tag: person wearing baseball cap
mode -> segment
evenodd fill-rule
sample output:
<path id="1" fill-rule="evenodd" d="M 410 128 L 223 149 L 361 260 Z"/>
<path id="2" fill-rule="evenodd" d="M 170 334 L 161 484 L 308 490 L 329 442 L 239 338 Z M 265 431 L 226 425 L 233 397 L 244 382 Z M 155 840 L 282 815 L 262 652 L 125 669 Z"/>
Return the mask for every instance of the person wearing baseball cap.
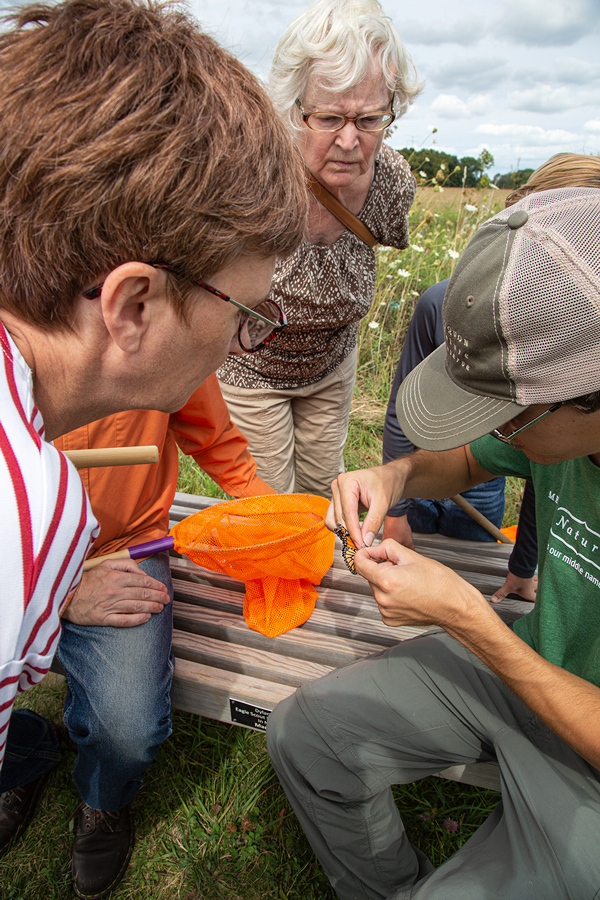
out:
<path id="1" fill-rule="evenodd" d="M 487 221 L 468 245 L 447 288 L 443 311 L 445 343 L 405 379 L 396 404 L 403 432 L 422 450 L 377 468 L 341 474 L 334 484 L 327 525 L 345 524 L 358 548 L 355 568 L 369 583 L 386 625 L 438 625 L 444 631 L 422 635 L 302 687 L 270 715 L 267 735 L 270 755 L 284 789 L 338 896 L 344 900 L 481 900 L 485 898 L 571 900 L 599 896 L 600 870 L 597 837 L 600 826 L 600 359 L 600 189 L 572 188 L 535 193 Z M 451 570 L 390 540 L 372 545 L 387 510 L 402 497 L 442 498 L 502 474 L 526 477 L 534 482 L 540 555 L 537 601 L 533 611 L 508 627 L 480 593 Z M 453 857 L 437 869 L 408 839 L 391 792 L 391 784 L 406 784 L 450 766 L 480 761 L 499 762 L 503 797 L 490 817 Z M 359 505 L 368 508 L 364 522 L 359 522 Z"/>

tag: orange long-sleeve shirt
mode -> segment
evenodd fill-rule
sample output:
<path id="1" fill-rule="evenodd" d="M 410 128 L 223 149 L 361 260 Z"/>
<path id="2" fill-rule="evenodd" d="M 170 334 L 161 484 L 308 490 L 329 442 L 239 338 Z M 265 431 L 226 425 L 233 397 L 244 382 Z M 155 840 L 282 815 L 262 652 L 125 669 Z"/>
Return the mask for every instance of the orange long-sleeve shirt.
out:
<path id="1" fill-rule="evenodd" d="M 248 449 L 247 440 L 231 420 L 215 375 L 211 375 L 193 394 L 182 409 L 171 415 L 155 411 L 136 410 L 119 413 L 86 425 L 59 438 L 53 443 L 61 450 L 149 445 L 156 444 L 159 450 L 158 464 L 81 469 L 80 474 L 89 497 L 92 509 L 101 526 L 100 534 L 89 556 L 107 553 L 167 535 L 169 525 L 169 510 L 176 491 L 178 472 L 178 445 L 186 455 L 191 455 L 202 469 L 227 493 L 235 497 L 251 496 L 275 492 L 256 473 L 256 464 Z"/>

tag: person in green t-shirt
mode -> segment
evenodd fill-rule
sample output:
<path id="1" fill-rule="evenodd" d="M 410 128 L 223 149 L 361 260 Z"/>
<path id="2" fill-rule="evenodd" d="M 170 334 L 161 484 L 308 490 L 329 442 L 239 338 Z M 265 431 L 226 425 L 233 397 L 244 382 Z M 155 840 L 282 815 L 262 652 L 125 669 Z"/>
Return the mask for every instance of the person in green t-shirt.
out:
<path id="1" fill-rule="evenodd" d="M 383 621 L 390 626 L 439 624 L 445 631 L 420 636 L 302 687 L 270 714 L 267 732 L 269 753 L 285 791 L 338 896 L 344 900 L 482 900 L 491 896 L 512 900 L 581 900 L 600 896 L 600 643 L 600 189 L 571 188 L 537 193 L 491 218 L 469 243 L 448 286 L 444 306 L 445 342 L 405 379 L 397 400 L 398 421 L 407 437 L 422 450 L 379 467 L 340 475 L 334 485 L 327 525 L 345 524 L 359 549 L 355 557 L 356 571 L 369 581 Z M 503 473 L 528 477 L 535 485 L 539 556 L 539 583 L 535 608 L 510 628 L 477 590 L 453 571 L 390 540 L 372 543 L 388 509 L 402 497 L 442 498 L 465 490 Z M 408 783 L 451 766 L 484 760 L 499 762 L 503 798 L 485 824 L 438 869 L 407 838 L 389 786 Z M 368 509 L 361 524 L 359 504 Z"/>

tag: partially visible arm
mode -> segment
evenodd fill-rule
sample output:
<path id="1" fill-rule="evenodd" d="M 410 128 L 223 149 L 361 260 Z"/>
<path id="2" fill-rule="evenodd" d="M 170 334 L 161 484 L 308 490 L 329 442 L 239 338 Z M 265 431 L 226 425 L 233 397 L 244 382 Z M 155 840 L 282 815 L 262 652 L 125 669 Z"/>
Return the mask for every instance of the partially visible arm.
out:
<path id="1" fill-rule="evenodd" d="M 526 481 L 523 496 L 519 517 L 517 533 L 515 545 L 510 557 L 508 567 L 512 573 L 521 578 L 532 578 L 536 570 L 538 559 L 537 532 L 535 514 L 535 491 L 533 485 L 530 481 Z"/>
<path id="2" fill-rule="evenodd" d="M 508 563 L 508 575 L 503 585 L 494 594 L 491 598 L 492 602 L 498 602 L 513 592 L 529 602 L 535 602 L 537 591 L 537 576 L 536 571 L 538 559 L 537 538 L 537 531 L 535 519 L 535 493 L 532 482 L 526 480 L 520 512 L 515 544 Z"/>
<path id="3" fill-rule="evenodd" d="M 149 620 L 152 614 L 159 613 L 170 600 L 166 585 L 144 573 L 137 563 L 132 560 L 110 560 L 82 573 L 82 578 L 62 614 L 63 619 L 78 625 L 97 626 L 132 627 L 142 624 Z"/>

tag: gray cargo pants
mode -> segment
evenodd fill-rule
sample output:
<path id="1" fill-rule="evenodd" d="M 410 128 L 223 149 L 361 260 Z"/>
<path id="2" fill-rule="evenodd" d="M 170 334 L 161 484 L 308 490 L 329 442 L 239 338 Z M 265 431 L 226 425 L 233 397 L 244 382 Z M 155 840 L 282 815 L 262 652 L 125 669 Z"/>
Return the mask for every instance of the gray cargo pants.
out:
<path id="1" fill-rule="evenodd" d="M 341 900 L 436 900 L 600 900 L 600 773 L 556 737 L 492 672 L 460 644 L 444 634 L 422 636 L 330 674 L 300 689 L 269 716 L 267 733 L 270 759 L 313 849 Z M 408 840 L 389 786 L 417 781 L 450 765 L 497 759 L 501 772 L 503 798 L 485 824 L 438 870 Z"/>

